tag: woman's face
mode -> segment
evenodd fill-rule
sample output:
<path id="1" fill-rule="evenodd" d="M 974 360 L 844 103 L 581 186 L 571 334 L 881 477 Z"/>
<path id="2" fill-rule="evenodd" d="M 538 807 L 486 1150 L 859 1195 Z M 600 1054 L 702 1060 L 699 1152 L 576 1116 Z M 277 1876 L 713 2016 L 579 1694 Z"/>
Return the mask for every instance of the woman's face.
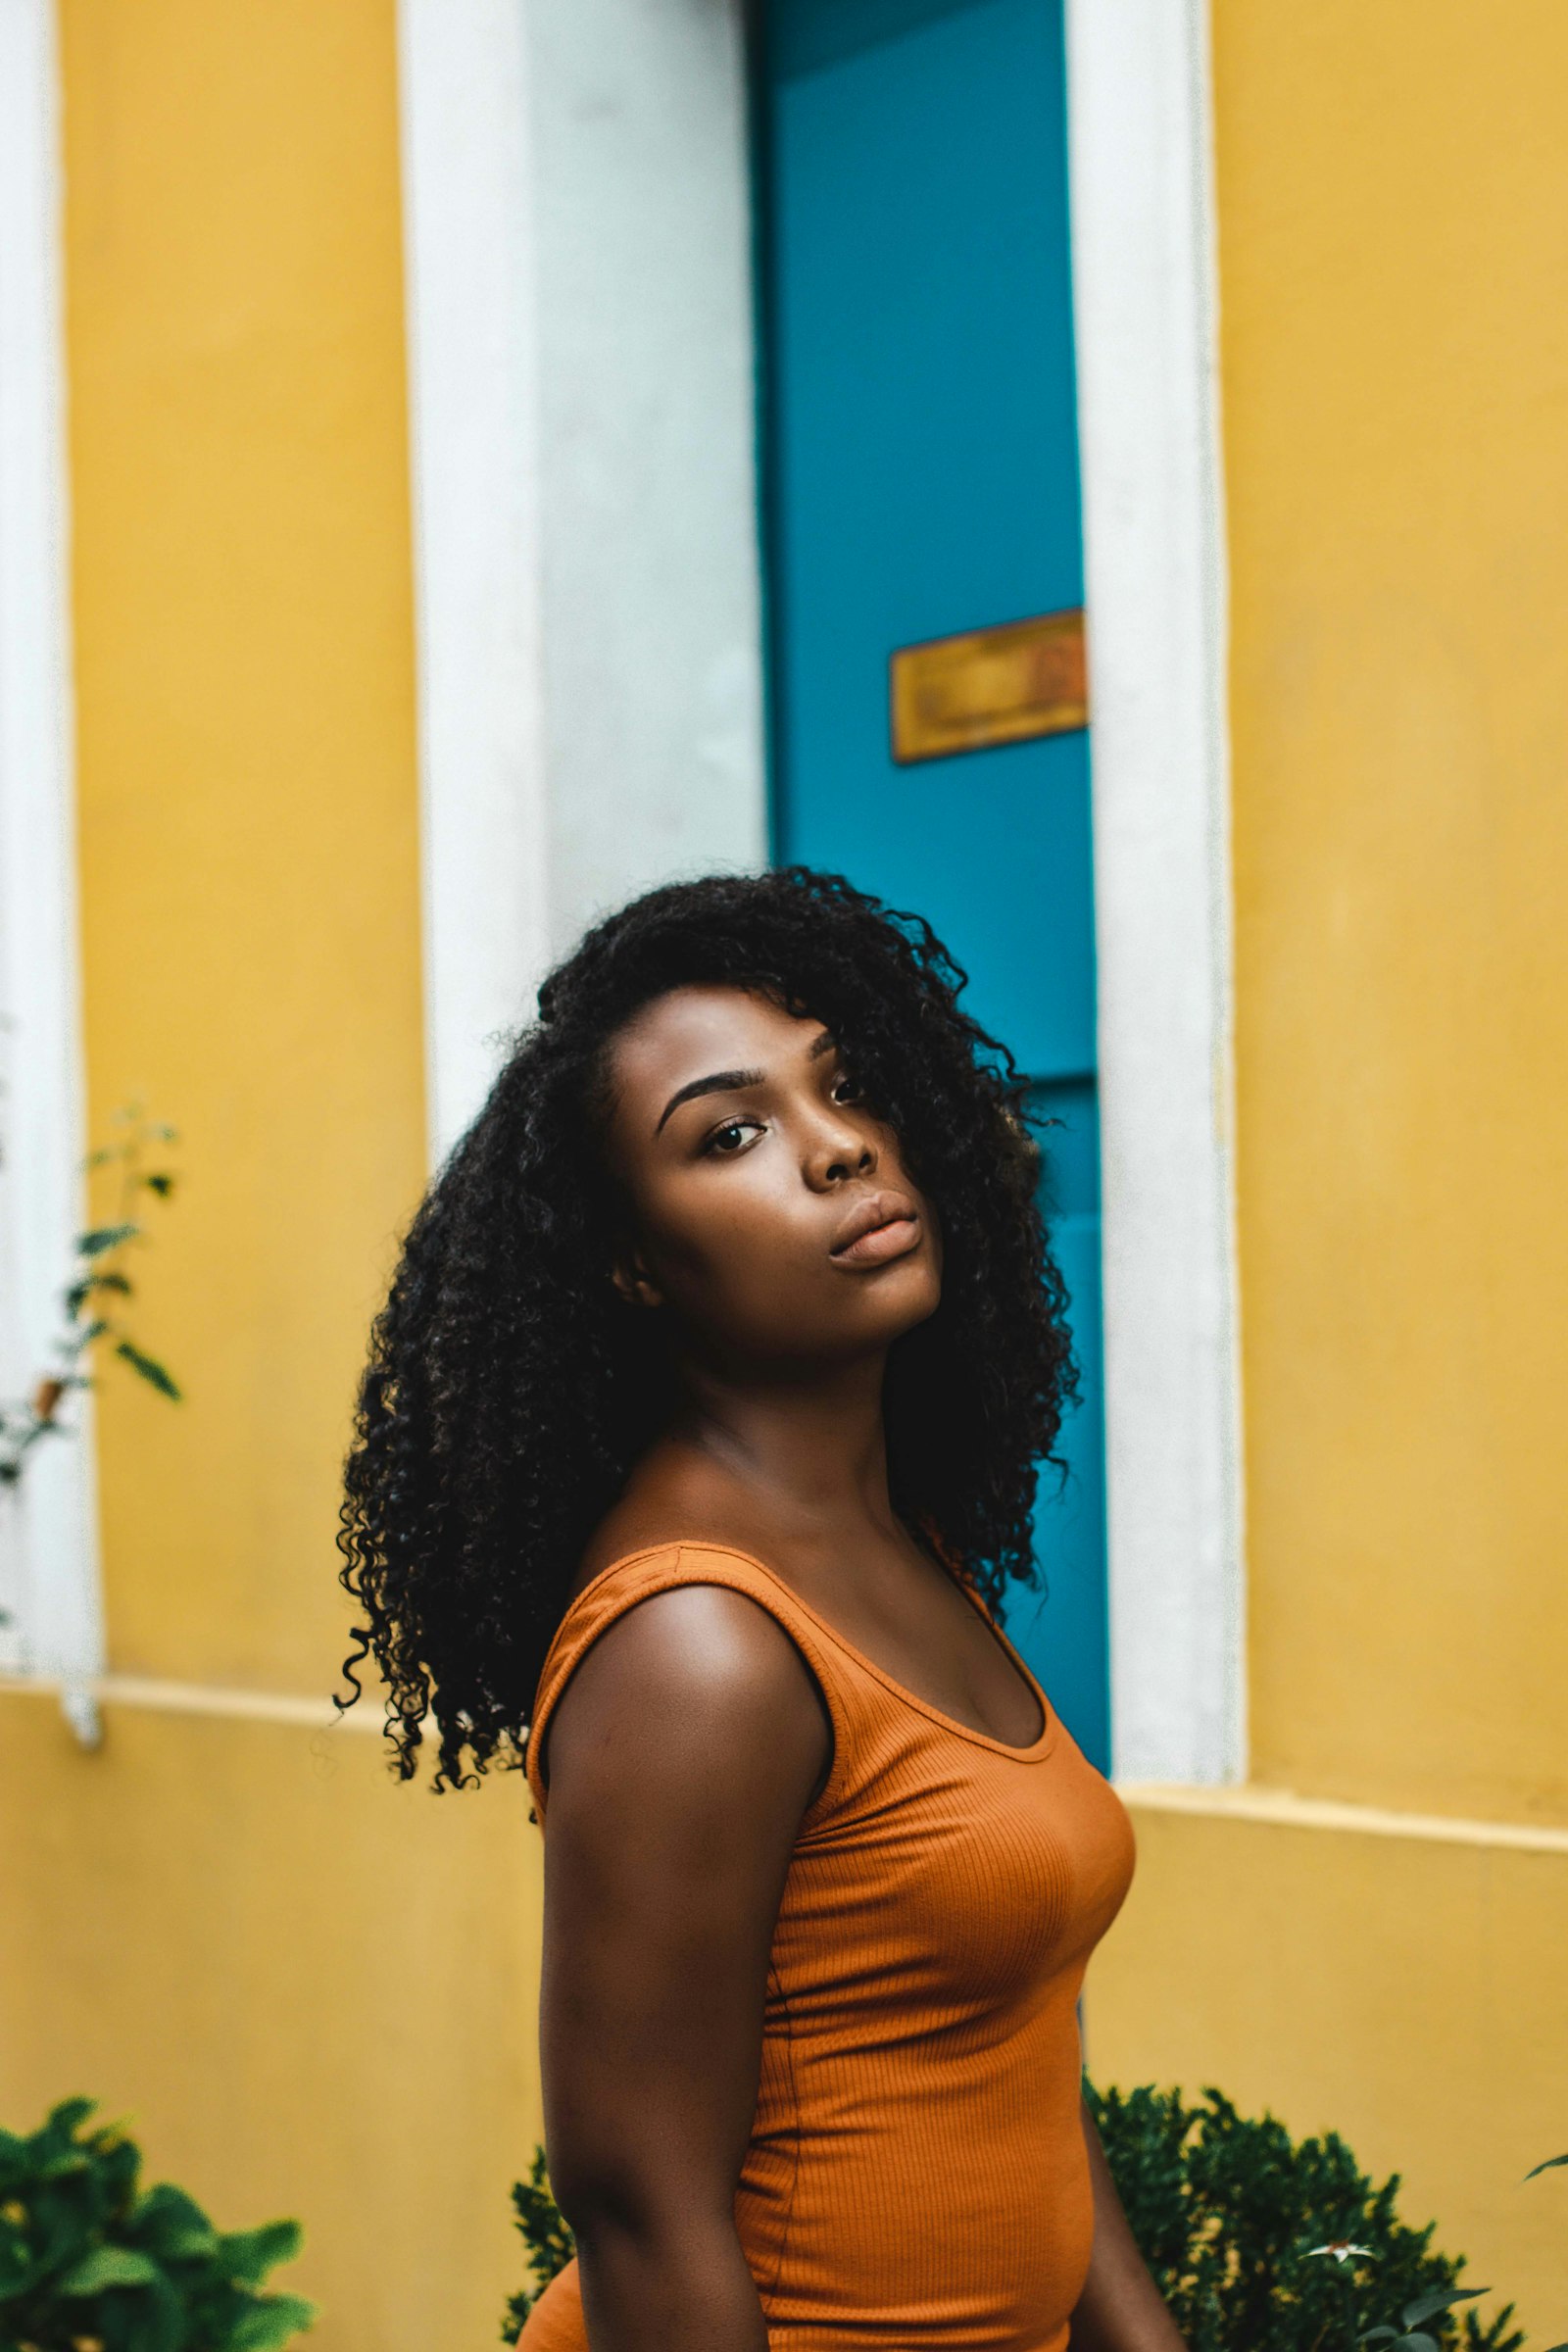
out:
<path id="1" fill-rule="evenodd" d="M 897 1137 L 857 1099 L 854 1078 L 820 1021 L 792 1015 L 765 998 L 727 986 L 691 986 L 658 999 L 627 1024 L 611 1051 L 610 1161 L 629 1205 L 629 1239 L 616 1279 L 628 1299 L 671 1312 L 698 1352 L 736 1371 L 839 1362 L 881 1349 L 933 1312 L 940 1299 L 942 1242 L 933 1211 L 904 1168 Z"/>

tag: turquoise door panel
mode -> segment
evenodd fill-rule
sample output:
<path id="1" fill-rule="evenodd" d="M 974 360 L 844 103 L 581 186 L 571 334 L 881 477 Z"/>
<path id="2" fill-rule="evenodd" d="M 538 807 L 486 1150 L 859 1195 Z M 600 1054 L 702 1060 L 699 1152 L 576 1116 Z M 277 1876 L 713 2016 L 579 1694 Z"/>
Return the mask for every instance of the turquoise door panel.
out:
<path id="1" fill-rule="evenodd" d="M 1102 1761 L 1107 1735 L 1095 1094 L 1095 986 L 1088 740 L 1083 733 L 900 766 L 889 751 L 888 659 L 899 646 L 1082 604 L 1083 589 L 1071 317 L 1060 0 L 771 0 L 760 36 L 760 170 L 764 226 L 764 400 L 771 616 L 776 846 L 780 857 L 843 870 L 892 903 L 926 914 L 970 975 L 969 1004 L 1060 1111 L 1057 1244 L 1068 1276 L 1086 1397 L 1063 1438 L 1071 1471 L 1062 1493 L 1048 1473 L 1036 1524 L 1050 1597 L 1021 1596 L 1008 1622 L 1075 1734 Z"/>

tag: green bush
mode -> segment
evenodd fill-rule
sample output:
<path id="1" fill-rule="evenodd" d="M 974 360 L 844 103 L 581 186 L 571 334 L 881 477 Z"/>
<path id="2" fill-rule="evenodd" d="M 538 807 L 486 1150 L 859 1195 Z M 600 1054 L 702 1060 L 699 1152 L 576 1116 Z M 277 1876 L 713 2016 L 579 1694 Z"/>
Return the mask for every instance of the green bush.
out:
<path id="1" fill-rule="evenodd" d="M 1459 2294 L 1463 2260 L 1433 2251 L 1434 2224 L 1417 2230 L 1397 2218 L 1398 2175 L 1375 2187 L 1338 2133 L 1295 2142 L 1273 2117 L 1246 2118 L 1215 2089 L 1190 2107 L 1178 2092 L 1145 2086 L 1126 2093 L 1085 2087 L 1133 2232 L 1193 2352 L 1332 2352 L 1375 2326 L 1396 2338 L 1414 2305 L 1425 2305 L 1414 2345 L 1465 2346 L 1468 2352 L 1517 2352 L 1525 2336 L 1511 2326 L 1511 2304 L 1487 2324 L 1433 2306 Z"/>
<path id="2" fill-rule="evenodd" d="M 296 2295 L 260 2292 L 266 2275 L 299 2250 L 300 2225 L 284 2220 L 245 2232 L 220 2234 L 191 2198 L 169 2183 L 139 2188 L 140 2152 L 118 2127 L 86 2128 L 95 2103 L 83 2098 L 64 2102 L 27 2137 L 0 2131 L 0 2352 L 275 2352 L 316 2318 L 315 2306 Z"/>
<path id="3" fill-rule="evenodd" d="M 1274 2118 L 1248 2119 L 1214 2089 L 1197 2106 L 1185 2106 L 1179 2091 L 1100 2092 L 1085 2088 L 1135 2236 L 1193 2352 L 1334 2352 L 1370 2331 L 1379 2345 L 1402 2342 L 1413 2352 L 1462 2345 L 1464 2352 L 1517 2352 L 1524 2340 L 1507 2306 L 1485 2326 L 1443 2305 L 1474 2295 L 1457 2284 L 1465 2263 L 1432 2250 L 1435 2225 L 1413 2230 L 1395 2214 L 1398 2175 L 1376 2188 L 1337 2133 L 1295 2143 Z M 544 2152 L 536 2151 L 528 2179 L 512 2190 L 516 2224 L 526 2248 L 534 2285 L 512 2298 L 503 2319 L 502 2341 L 514 2343 L 535 2298 L 572 2254 L 571 2233 L 550 2194 Z"/>
<path id="4" fill-rule="evenodd" d="M 536 2149 L 527 2180 L 514 2184 L 512 2193 L 516 2228 L 523 2238 L 533 2281 L 531 2289 L 522 2289 L 510 2299 L 503 2313 L 501 2338 L 508 2346 L 514 2343 L 538 2295 L 571 2258 L 574 2248 L 572 2233 L 550 2190 L 544 2149 Z"/>

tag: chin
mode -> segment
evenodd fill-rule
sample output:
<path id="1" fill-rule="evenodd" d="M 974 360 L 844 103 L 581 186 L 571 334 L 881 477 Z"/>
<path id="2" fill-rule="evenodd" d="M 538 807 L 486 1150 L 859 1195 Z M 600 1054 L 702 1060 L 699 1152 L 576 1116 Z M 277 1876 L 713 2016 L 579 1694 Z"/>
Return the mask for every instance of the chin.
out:
<path id="1" fill-rule="evenodd" d="M 880 1325 L 881 1335 L 889 1343 L 932 1317 L 940 1304 L 942 1294 L 941 1273 L 924 1260 L 923 1250 L 908 1261 L 898 1261 L 886 1268 L 877 1283 L 872 1318 Z"/>

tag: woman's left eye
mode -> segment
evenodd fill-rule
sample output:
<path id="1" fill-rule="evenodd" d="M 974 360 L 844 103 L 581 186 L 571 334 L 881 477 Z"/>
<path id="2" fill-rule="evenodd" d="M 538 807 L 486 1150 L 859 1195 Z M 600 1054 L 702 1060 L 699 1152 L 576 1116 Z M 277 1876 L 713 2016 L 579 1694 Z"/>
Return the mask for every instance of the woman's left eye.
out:
<path id="1" fill-rule="evenodd" d="M 850 1104 L 860 1100 L 861 1090 L 852 1075 L 842 1070 L 834 1080 L 831 1089 L 831 1098 L 837 1103 Z"/>
<path id="2" fill-rule="evenodd" d="M 708 1137 L 704 1146 L 705 1152 L 719 1155 L 732 1155 L 742 1149 L 749 1135 L 761 1132 L 759 1123 L 749 1119 L 737 1119 L 725 1122 Z"/>

